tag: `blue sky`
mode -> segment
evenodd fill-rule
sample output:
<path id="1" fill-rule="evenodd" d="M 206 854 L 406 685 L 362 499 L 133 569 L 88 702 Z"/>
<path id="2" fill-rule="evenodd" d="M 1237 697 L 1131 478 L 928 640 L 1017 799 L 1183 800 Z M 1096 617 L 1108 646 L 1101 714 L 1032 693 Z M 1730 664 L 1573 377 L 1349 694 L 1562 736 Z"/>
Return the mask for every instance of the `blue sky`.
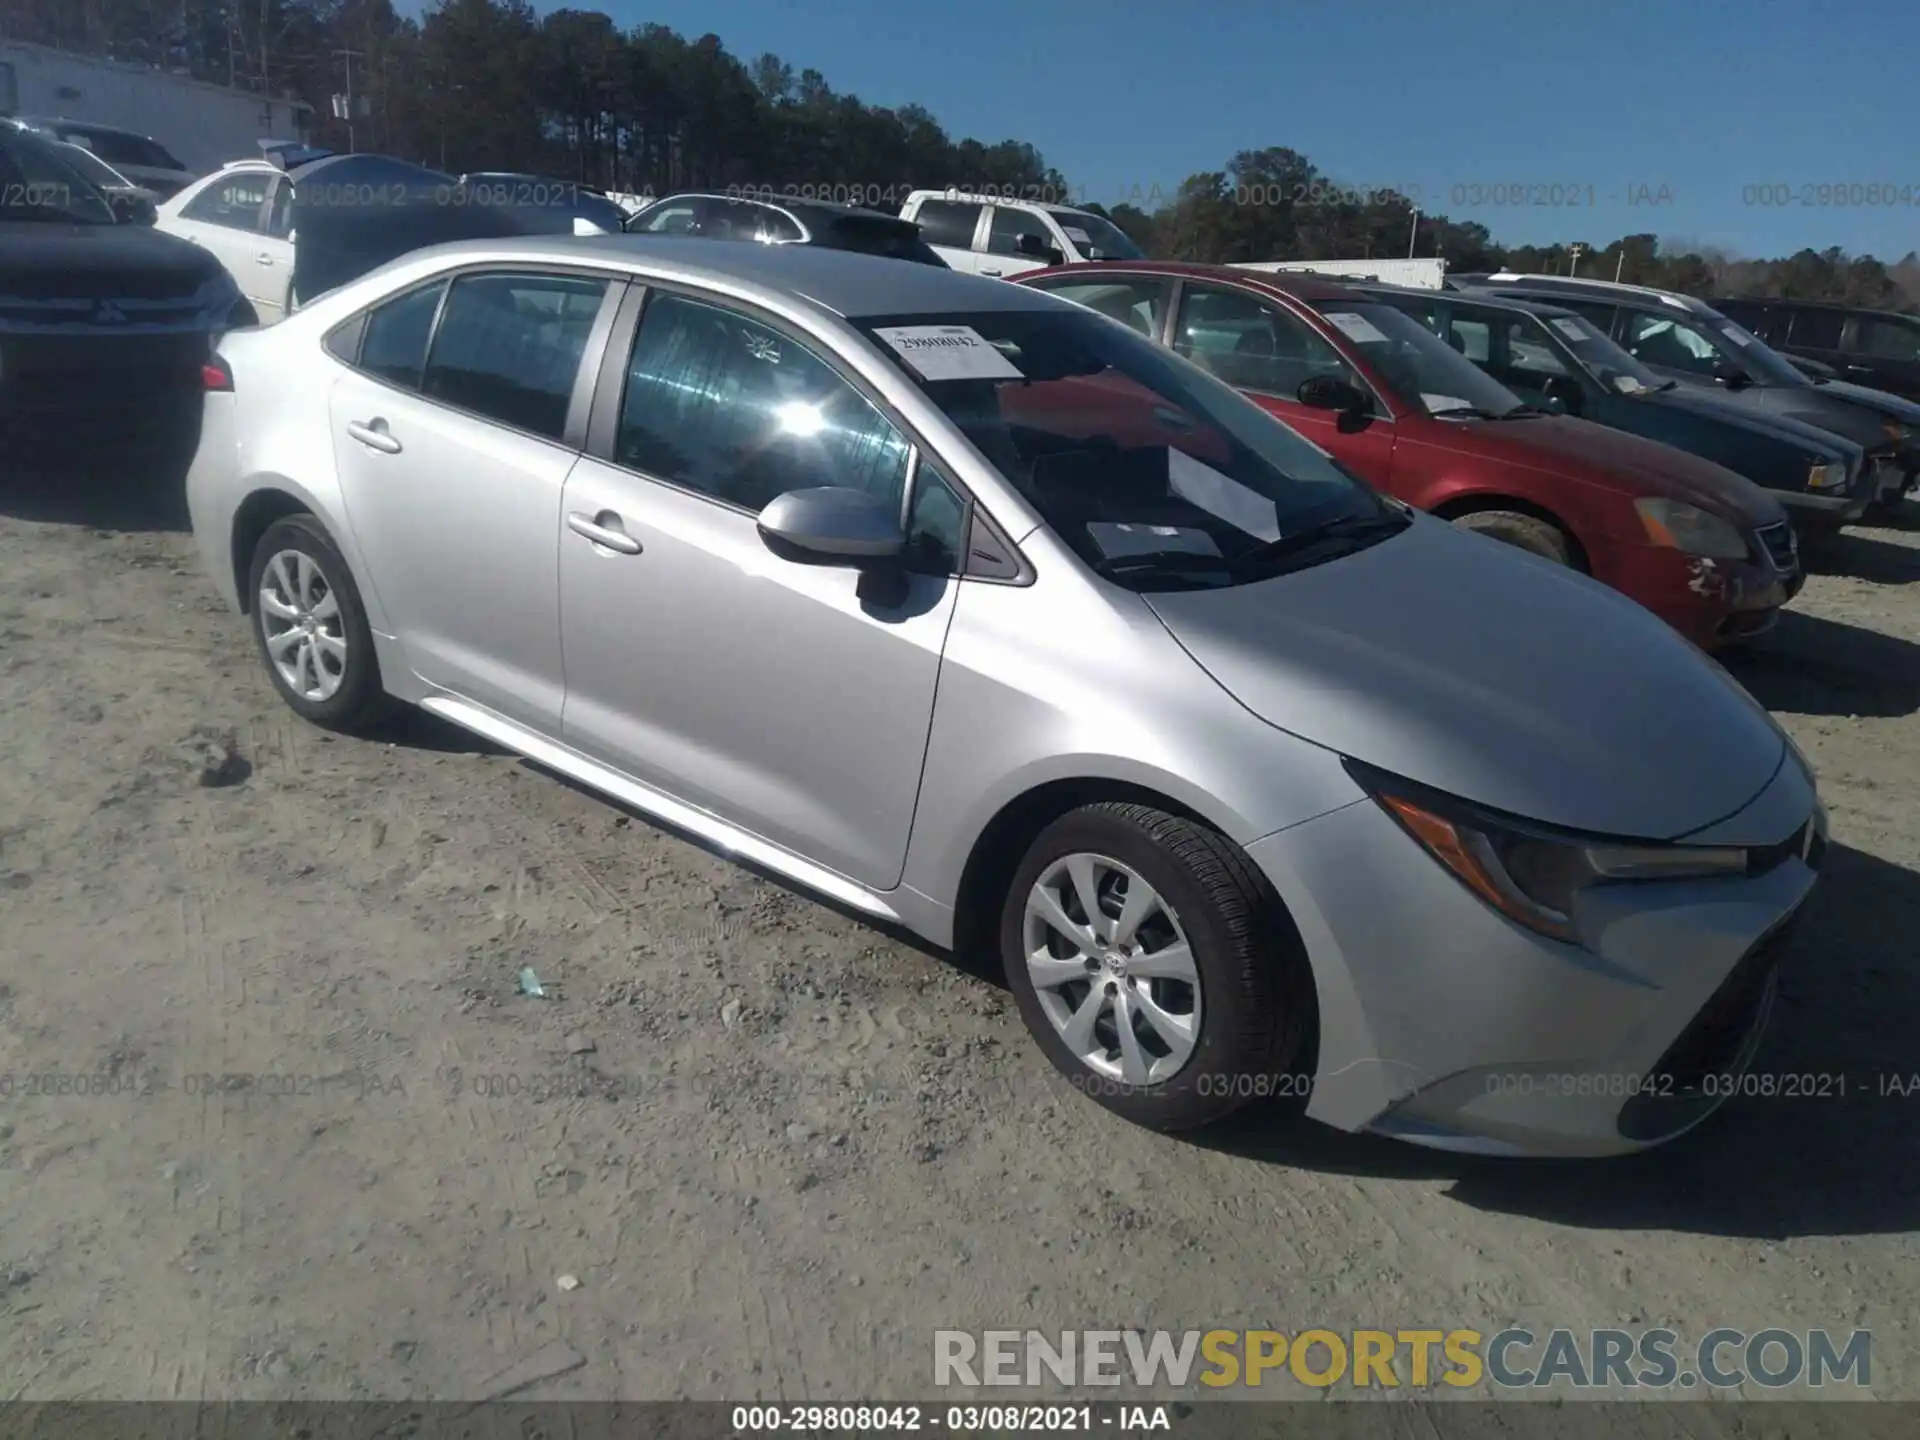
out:
<path id="1" fill-rule="evenodd" d="M 963 0 L 724 0 L 605 0 L 616 23 L 663 22 L 691 38 L 712 30 L 742 59 L 770 50 L 872 104 L 923 103 L 953 135 L 1030 140 L 1084 197 L 1105 203 L 1170 194 L 1191 172 L 1222 167 L 1235 150 L 1287 144 L 1347 185 L 1419 190 L 1427 209 L 1486 224 L 1502 242 L 1605 241 L 1643 230 L 1766 257 L 1830 244 L 1892 260 L 1920 246 L 1920 4 L 1913 0 L 1624 0 L 1535 6 L 1479 0 L 1397 0 L 1369 5 L 1232 0 Z M 942 183 L 969 177 L 878 177 L 863 183 Z M 1878 204 L 1846 186 L 1887 186 Z M 765 183 L 804 183 L 830 177 L 766 176 Z"/>

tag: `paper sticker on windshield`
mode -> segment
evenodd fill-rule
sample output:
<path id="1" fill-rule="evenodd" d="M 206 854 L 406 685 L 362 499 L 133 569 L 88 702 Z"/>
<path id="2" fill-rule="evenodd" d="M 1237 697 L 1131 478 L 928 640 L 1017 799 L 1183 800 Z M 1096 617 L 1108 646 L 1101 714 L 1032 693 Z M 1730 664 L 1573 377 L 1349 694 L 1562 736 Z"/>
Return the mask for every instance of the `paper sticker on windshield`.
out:
<path id="1" fill-rule="evenodd" d="M 1737 326 L 1729 324 L 1723 328 L 1723 333 L 1736 344 L 1743 346 L 1747 346 L 1755 343 L 1756 337 Z"/>
<path id="2" fill-rule="evenodd" d="M 1017 367 L 969 326 L 881 326 L 874 332 L 909 363 L 916 372 L 929 381 L 973 379 L 980 380 L 1024 379 Z"/>
<path id="3" fill-rule="evenodd" d="M 1386 343 L 1388 337 L 1363 316 L 1352 312 L 1330 312 L 1324 312 L 1326 319 L 1351 339 L 1360 343 Z"/>
<path id="4" fill-rule="evenodd" d="M 1643 382 L 1636 377 L 1628 375 L 1614 376 L 1614 386 L 1619 392 L 1631 394 L 1646 388 Z"/>
<path id="5" fill-rule="evenodd" d="M 1476 408 L 1470 401 L 1457 397 L 1423 392 L 1420 398 L 1429 412 L 1436 415 L 1449 411 L 1470 410 Z"/>
<path id="6" fill-rule="evenodd" d="M 1552 324 L 1562 335 L 1571 340 L 1582 341 L 1588 338 L 1587 334 L 1578 320 L 1564 317 L 1553 318 Z"/>
<path id="7" fill-rule="evenodd" d="M 1206 531 L 1192 528 L 1115 522 L 1087 522 L 1086 529 L 1105 557 L 1115 559 L 1129 556 L 1172 552 L 1219 558 L 1222 553 L 1217 543 Z"/>
<path id="8" fill-rule="evenodd" d="M 1193 504 L 1260 540 L 1271 541 L 1280 536 L 1277 507 L 1274 501 L 1176 448 L 1167 450 L 1170 490 Z"/>
<path id="9" fill-rule="evenodd" d="M 1063 232 L 1070 241 L 1083 248 L 1090 246 L 1092 242 L 1090 234 L 1084 230 L 1071 226 L 1063 227 Z"/>

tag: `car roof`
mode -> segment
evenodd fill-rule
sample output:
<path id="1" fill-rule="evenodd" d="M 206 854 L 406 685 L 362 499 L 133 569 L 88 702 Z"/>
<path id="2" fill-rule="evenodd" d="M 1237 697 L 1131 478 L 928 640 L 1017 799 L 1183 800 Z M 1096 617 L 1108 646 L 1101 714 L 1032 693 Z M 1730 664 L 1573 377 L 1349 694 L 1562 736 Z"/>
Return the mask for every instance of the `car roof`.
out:
<path id="1" fill-rule="evenodd" d="M 786 196 L 730 195 L 718 192 L 684 191 L 666 195 L 648 203 L 647 208 L 674 201 L 690 199 L 711 199 L 743 204 L 751 204 L 786 212 L 797 218 L 809 216 L 819 219 L 835 219 L 849 217 L 875 221 L 891 221 L 897 224 L 911 226 L 914 222 L 902 220 L 899 216 L 860 206 Z"/>
<path id="2" fill-rule="evenodd" d="M 1725 297 L 1726 301 L 1743 304 L 1773 306 L 1790 306 L 1805 309 L 1814 309 L 1903 320 L 1912 323 L 1920 323 L 1920 317 L 1910 312 L 1890 310 L 1880 307 L 1855 306 L 1833 301 L 1804 299 L 1793 297 L 1769 297 L 1743 294 Z M 1715 304 L 1723 303 L 1717 296 Z"/>
<path id="3" fill-rule="evenodd" d="M 1368 293 L 1429 299 L 1437 295 L 1456 303 L 1480 305 L 1490 308 L 1518 311 L 1547 318 L 1577 318 L 1577 312 L 1542 300 L 1521 300 L 1510 296 L 1469 291 L 1436 291 L 1419 287 L 1402 286 L 1385 283 L 1363 283 L 1353 287 Z"/>
<path id="4" fill-rule="evenodd" d="M 1028 272 L 1019 278 L 1081 273 L 1089 275 L 1139 273 L 1220 281 L 1307 301 L 1353 299 L 1360 286 L 1335 283 L 1317 276 L 1298 276 L 1268 271 L 1248 270 L 1229 265 L 1154 260 L 1122 261 L 1084 262 Z"/>
<path id="5" fill-rule="evenodd" d="M 1097 214 L 1082 206 L 1053 203 L 1010 195 L 1002 196 L 980 193 L 927 190 L 911 193 L 909 200 L 933 201 L 1013 207 L 1017 206 L 1057 214 Z"/>
<path id="6" fill-rule="evenodd" d="M 696 285 L 706 283 L 761 290 L 774 303 L 797 294 L 817 307 L 847 318 L 982 311 L 1038 310 L 1064 303 L 1034 290 L 926 264 L 816 246 L 705 239 L 697 237 L 624 234 L 592 236 L 556 235 L 458 242 L 441 248 L 447 255 L 468 254 L 532 264 L 605 264 Z"/>
<path id="7" fill-rule="evenodd" d="M 1700 315 L 1714 314 L 1711 304 L 1695 297 L 1651 287 L 1610 281 L 1502 271 L 1494 273 L 1476 281 L 1476 285 L 1485 285 L 1491 288 L 1518 288 L 1548 294 L 1558 293 L 1577 297 L 1626 302 L 1634 300 L 1653 301 Z"/>
<path id="8" fill-rule="evenodd" d="M 126 128 L 92 121 L 53 116 L 36 116 L 17 116 L 18 121 L 27 125 L 56 127 L 83 133 L 90 131 L 153 141 L 153 137 L 147 133 Z"/>

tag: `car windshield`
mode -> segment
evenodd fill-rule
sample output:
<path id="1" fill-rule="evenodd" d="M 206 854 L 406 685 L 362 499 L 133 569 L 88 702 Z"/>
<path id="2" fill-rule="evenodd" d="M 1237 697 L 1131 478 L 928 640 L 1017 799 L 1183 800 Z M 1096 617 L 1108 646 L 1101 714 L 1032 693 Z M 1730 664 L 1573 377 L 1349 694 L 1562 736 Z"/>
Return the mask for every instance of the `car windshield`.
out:
<path id="1" fill-rule="evenodd" d="M 60 157 L 82 173 L 97 186 L 119 188 L 130 188 L 131 183 L 110 165 L 82 146 L 64 143 L 60 151 Z"/>
<path id="2" fill-rule="evenodd" d="M 1077 248 L 1089 258 L 1109 260 L 1140 260 L 1146 258 L 1137 245 L 1113 223 L 1099 216 L 1086 212 L 1063 212 L 1054 212 L 1054 219 Z"/>
<path id="3" fill-rule="evenodd" d="M 107 201 L 78 168 L 63 158 L 55 143 L 17 130 L 0 141 L 0 220 L 115 225 L 116 219 Z"/>
<path id="4" fill-rule="evenodd" d="M 61 139 L 91 150 L 102 159 L 115 166 L 129 165 L 178 171 L 186 168 L 180 161 L 155 140 L 132 133 L 90 126 L 54 125 Z"/>
<path id="5" fill-rule="evenodd" d="M 1402 404 L 1438 418 L 1503 418 L 1511 412 L 1531 413 L 1533 409 L 1418 322 L 1391 305 L 1357 299 L 1321 300 L 1314 307 L 1383 381 Z"/>
<path id="6" fill-rule="evenodd" d="M 1549 316 L 1533 316 L 1534 322 L 1543 328 L 1550 328 L 1581 365 L 1605 388 L 1623 394 L 1649 393 L 1672 383 L 1662 379 L 1582 316 L 1568 313 Z"/>
<path id="7" fill-rule="evenodd" d="M 1101 315 L 1062 303 L 1042 309 L 892 316 L 859 322 L 880 350 L 914 381 L 1090 568 L 1133 589 L 1203 588 L 1245 583 L 1373 543 L 1410 524 L 1402 508 L 1386 501 L 1319 450 L 1229 387 Z"/>
<path id="8" fill-rule="evenodd" d="M 922 239 L 917 225 L 878 215 L 869 220 L 865 217 L 849 216 L 834 219 L 826 229 L 824 242 L 832 248 L 946 267 L 946 262 Z"/>
<path id="9" fill-rule="evenodd" d="M 1715 313 L 1708 327 L 1716 332 L 1715 339 L 1726 342 L 1722 347 L 1724 356 L 1749 374 L 1770 384 L 1797 387 L 1810 387 L 1813 383 L 1804 373 L 1750 332 L 1735 322 Z"/>

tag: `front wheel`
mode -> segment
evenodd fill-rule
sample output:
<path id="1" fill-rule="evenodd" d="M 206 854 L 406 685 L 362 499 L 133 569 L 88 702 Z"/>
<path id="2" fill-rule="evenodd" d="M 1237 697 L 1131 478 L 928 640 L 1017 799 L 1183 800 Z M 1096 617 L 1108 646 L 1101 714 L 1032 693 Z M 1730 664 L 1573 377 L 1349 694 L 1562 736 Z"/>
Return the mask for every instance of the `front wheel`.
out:
<path id="1" fill-rule="evenodd" d="M 350 733 L 366 730 L 389 712 L 364 610 L 344 558 L 316 518 L 301 513 L 271 524 L 256 546 L 250 568 L 249 607 L 259 651 L 277 691 L 290 708 L 315 725 Z"/>
<path id="2" fill-rule="evenodd" d="M 1217 833 L 1182 818 L 1138 804 L 1104 803 L 1082 807 L 1055 821 L 1035 839 L 1010 886 L 1002 917 L 1001 948 L 1011 989 L 1031 1032 L 1052 1063 L 1077 1087 L 1123 1117 L 1158 1131 L 1184 1130 L 1211 1123 L 1256 1099 L 1303 1098 L 1311 1078 L 1300 1073 L 1312 1019 L 1312 987 L 1304 954 L 1270 886 L 1245 853 Z"/>
<path id="3" fill-rule="evenodd" d="M 1510 544 L 1558 564 L 1572 566 L 1574 562 L 1571 542 L 1565 531 L 1552 522 L 1524 513 L 1495 510 L 1485 510 L 1462 515 L 1451 522 L 1457 527 Z"/>

